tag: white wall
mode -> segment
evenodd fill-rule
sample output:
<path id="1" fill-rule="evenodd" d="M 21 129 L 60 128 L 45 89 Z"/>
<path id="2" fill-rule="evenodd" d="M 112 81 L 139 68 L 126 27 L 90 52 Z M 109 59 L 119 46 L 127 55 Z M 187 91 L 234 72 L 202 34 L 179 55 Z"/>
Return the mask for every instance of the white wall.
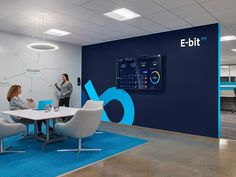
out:
<path id="1" fill-rule="evenodd" d="M 61 74 L 67 72 L 73 85 L 74 90 L 71 97 L 70 105 L 74 107 L 80 107 L 81 101 L 81 87 L 77 85 L 77 77 L 81 77 L 81 47 L 79 46 L 62 43 L 56 43 L 59 45 L 60 49 L 56 51 L 47 52 L 43 52 L 39 53 L 26 48 L 26 44 L 37 41 L 39 39 L 22 36 L 12 34 L 3 32 L 0 32 L 0 110 L 8 110 L 8 103 L 6 99 L 7 92 L 11 84 L 18 84 L 22 86 L 22 92 L 21 98 L 25 99 L 29 97 L 33 98 L 36 102 L 42 99 L 54 99 L 54 104 L 58 104 L 58 91 L 54 88 L 54 83 L 61 80 Z M 37 69 L 41 71 L 37 73 L 32 73 L 27 71 L 27 69 Z M 2 114 L 0 114 L 1 117 L 7 117 Z"/>

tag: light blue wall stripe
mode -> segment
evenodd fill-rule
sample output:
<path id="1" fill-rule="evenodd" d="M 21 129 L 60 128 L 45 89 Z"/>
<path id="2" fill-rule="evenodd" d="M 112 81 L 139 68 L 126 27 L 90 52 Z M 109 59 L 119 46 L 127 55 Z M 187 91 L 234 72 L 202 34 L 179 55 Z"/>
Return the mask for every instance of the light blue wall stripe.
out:
<path id="1" fill-rule="evenodd" d="M 220 90 L 233 90 L 235 88 L 229 87 L 220 87 Z"/>
<path id="2" fill-rule="evenodd" d="M 222 82 L 219 84 L 224 85 L 236 85 L 236 82 Z"/>

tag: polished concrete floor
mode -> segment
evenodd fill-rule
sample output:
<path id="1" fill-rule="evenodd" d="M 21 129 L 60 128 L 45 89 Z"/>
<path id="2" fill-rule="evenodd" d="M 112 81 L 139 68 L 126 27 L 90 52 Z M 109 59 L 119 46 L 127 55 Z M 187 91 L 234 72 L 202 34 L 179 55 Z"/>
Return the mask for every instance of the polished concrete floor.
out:
<path id="1" fill-rule="evenodd" d="M 159 131 L 145 128 L 133 127 L 132 128 L 125 126 L 109 124 L 110 123 L 102 123 L 100 129 L 106 131 L 148 139 L 150 140 L 150 142 L 134 149 L 113 157 L 84 168 L 76 170 L 68 174 L 64 175 L 64 177 L 140 177 L 236 177 L 236 141 L 223 139 L 219 140 L 217 139 L 170 132 L 164 131 Z"/>
<path id="2" fill-rule="evenodd" d="M 236 140 L 236 112 L 232 113 L 231 111 L 221 111 L 221 137 L 224 138 L 228 138 Z"/>

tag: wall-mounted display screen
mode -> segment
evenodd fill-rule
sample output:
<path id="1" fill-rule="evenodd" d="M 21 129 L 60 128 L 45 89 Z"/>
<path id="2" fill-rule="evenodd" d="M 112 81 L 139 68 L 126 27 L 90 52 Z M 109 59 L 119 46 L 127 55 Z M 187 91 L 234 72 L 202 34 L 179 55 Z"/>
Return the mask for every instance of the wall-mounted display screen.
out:
<path id="1" fill-rule="evenodd" d="M 129 90 L 162 90 L 163 86 L 163 81 L 162 77 L 163 70 L 163 65 L 162 56 L 159 54 L 155 55 L 154 55 L 139 57 L 132 57 L 117 59 L 117 88 Z"/>

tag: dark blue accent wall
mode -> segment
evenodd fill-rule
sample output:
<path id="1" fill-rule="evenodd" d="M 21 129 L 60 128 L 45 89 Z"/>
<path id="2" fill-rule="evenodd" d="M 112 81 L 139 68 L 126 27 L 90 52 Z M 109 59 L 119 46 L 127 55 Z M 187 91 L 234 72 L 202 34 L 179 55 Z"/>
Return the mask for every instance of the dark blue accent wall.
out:
<path id="1" fill-rule="evenodd" d="M 132 38 L 92 45 L 82 47 L 82 80 L 84 85 L 90 79 L 99 95 L 109 88 L 116 86 L 116 59 L 131 56 L 150 55 L 159 53 L 164 56 L 164 89 L 160 92 L 136 91 L 128 91 L 135 105 L 135 118 L 134 125 L 193 134 L 214 137 L 218 137 L 218 24 L 209 25 L 185 29 Z M 123 109 L 119 102 L 113 101 L 106 105 L 105 109 L 110 119 L 114 122 L 119 122 L 122 115 Z M 192 38 L 194 37 L 207 37 L 207 39 L 201 42 L 201 46 L 197 47 L 190 47 L 180 48 L 180 39 L 185 38 Z"/>

